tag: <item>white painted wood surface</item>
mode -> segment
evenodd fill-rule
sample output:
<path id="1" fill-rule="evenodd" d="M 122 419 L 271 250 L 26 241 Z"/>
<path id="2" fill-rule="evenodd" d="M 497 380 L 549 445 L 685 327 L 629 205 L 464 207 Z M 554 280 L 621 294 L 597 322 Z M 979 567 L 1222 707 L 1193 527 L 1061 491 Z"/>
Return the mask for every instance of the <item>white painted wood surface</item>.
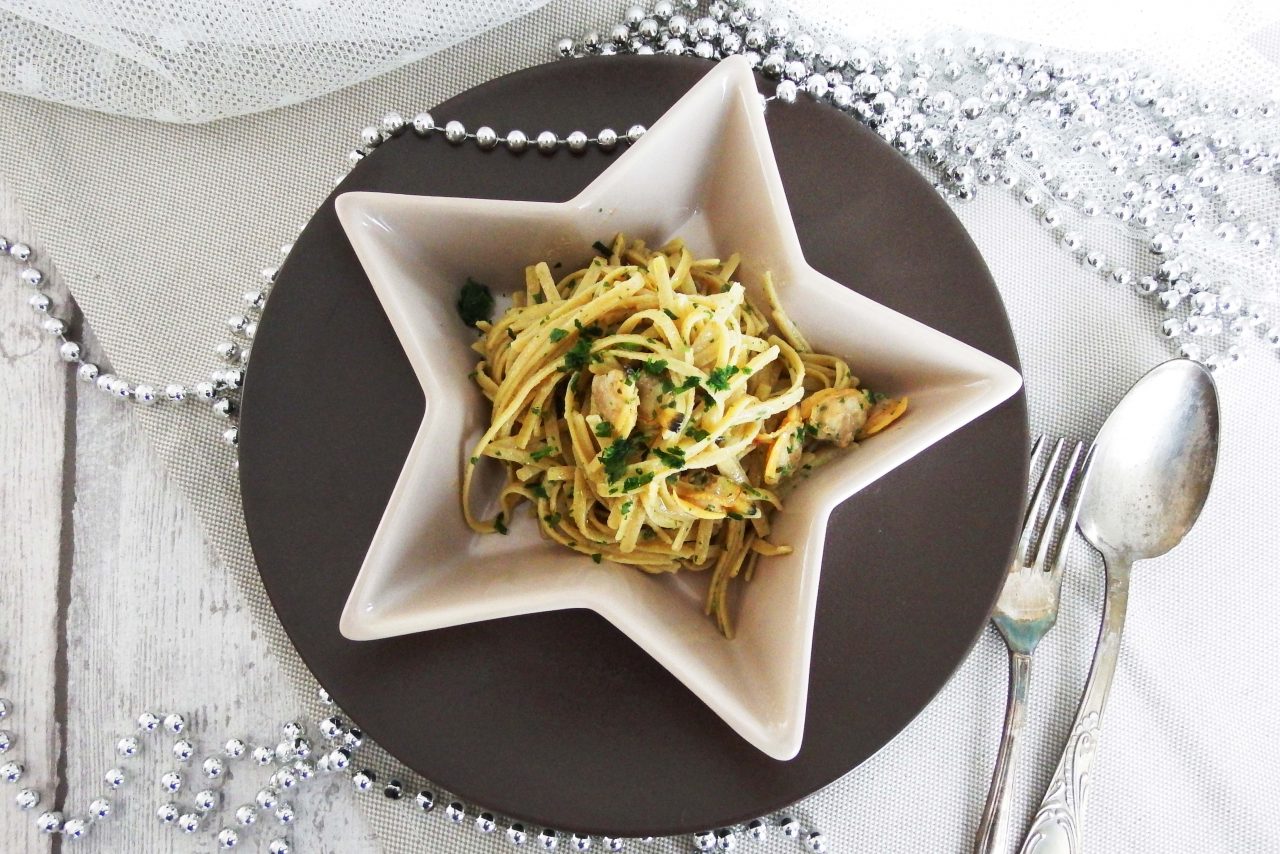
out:
<path id="1" fill-rule="evenodd" d="M 237 804 L 251 800 L 267 775 L 245 762 L 231 764 L 232 776 L 222 784 L 229 809 L 193 837 L 159 825 L 154 810 L 166 800 L 157 783 L 165 770 L 181 769 L 188 784 L 175 800 L 189 810 L 193 793 L 203 787 L 198 759 L 220 751 L 226 737 L 239 736 L 251 745 L 281 741 L 280 725 L 297 713 L 293 694 L 256 632 L 239 591 L 205 542 L 195 513 L 162 471 L 125 406 L 76 384 L 73 372 L 57 358 L 55 345 L 38 328 L 13 262 L 0 259 L 0 696 L 12 701 L 13 711 L 0 727 L 14 731 L 18 742 L 4 759 L 19 759 L 27 768 L 23 783 L 41 791 L 44 801 L 32 812 L 20 812 L 12 802 L 18 786 L 0 785 L 0 853 L 59 851 L 63 842 L 35 831 L 35 816 L 56 804 L 69 816 L 83 816 L 92 798 L 111 795 L 116 814 L 72 847 L 85 852 L 208 851 Z M 299 820 L 287 834 L 295 852 L 364 852 L 377 847 L 345 784 L 331 778 L 311 785 L 295 799 Z M 143 710 L 184 714 L 198 761 L 182 767 L 171 755 L 172 735 L 147 735 L 141 756 L 125 760 L 115 756 L 115 741 L 135 730 L 135 719 Z M 0 187 L 0 234 L 38 244 L 11 198 Z M 280 826 L 266 816 L 242 835 L 240 850 L 263 850 Z M 124 768 L 130 779 L 120 791 L 110 793 L 102 776 L 113 765 Z M 66 294 L 54 273 L 49 293 L 62 305 Z"/>

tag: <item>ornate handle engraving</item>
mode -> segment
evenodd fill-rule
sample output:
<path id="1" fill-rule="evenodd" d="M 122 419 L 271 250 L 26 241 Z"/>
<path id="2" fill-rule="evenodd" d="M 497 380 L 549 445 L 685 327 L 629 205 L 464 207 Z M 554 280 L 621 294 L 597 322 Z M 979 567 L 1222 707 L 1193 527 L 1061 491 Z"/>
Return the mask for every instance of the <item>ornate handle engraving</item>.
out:
<path id="1" fill-rule="evenodd" d="M 1116 666 L 1127 606 L 1130 566 L 1108 556 L 1108 579 L 1101 629 L 1090 673 L 1074 724 L 1060 760 L 1021 849 L 1021 854 L 1079 854 L 1083 851 L 1081 826 L 1099 741 L 1101 718 Z"/>

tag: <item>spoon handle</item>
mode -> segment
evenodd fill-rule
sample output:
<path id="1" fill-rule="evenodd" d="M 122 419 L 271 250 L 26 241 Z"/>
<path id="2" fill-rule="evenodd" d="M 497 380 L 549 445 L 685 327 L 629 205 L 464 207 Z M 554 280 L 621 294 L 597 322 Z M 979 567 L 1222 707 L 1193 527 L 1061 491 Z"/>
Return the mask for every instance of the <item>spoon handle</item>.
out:
<path id="1" fill-rule="evenodd" d="M 1080 854 L 1083 850 L 1081 833 L 1083 814 L 1097 752 L 1101 719 L 1116 667 L 1128 602 L 1130 565 L 1116 558 L 1107 556 L 1107 586 L 1099 638 L 1082 700 L 1061 757 L 1019 854 Z"/>

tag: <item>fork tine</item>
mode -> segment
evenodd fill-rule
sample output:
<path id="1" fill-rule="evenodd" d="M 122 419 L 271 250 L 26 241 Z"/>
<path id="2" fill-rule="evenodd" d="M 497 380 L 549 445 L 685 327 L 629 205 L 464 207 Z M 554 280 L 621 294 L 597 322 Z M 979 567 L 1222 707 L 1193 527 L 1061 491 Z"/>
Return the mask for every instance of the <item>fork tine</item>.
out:
<path id="1" fill-rule="evenodd" d="M 1035 518 L 1034 511 L 1038 500 L 1034 494 L 1028 502 L 1025 512 L 1021 535 L 1018 545 L 1018 549 L 1015 555 L 1015 562 L 1021 561 L 1028 548 L 1030 539 L 1029 524 Z M 1040 458 L 1045 436 L 1041 435 L 1036 437 L 1031 448 L 1029 467 L 1033 471 Z"/>
<path id="2" fill-rule="evenodd" d="M 1060 574 L 1064 564 L 1069 540 L 1075 529 L 1080 511 L 1080 505 L 1094 457 L 1095 446 L 1090 446 L 1083 463 L 1076 474 L 1077 486 L 1067 509 L 1067 517 L 1051 569 L 1052 574 Z M 1076 454 L 1083 448 L 1082 443 L 1077 443 Z M 1066 480 L 1072 480 L 1072 472 L 1069 471 Z"/>
<path id="3" fill-rule="evenodd" d="M 1033 537 L 1037 528 L 1036 523 L 1047 487 L 1057 466 L 1064 440 L 1060 439 L 1055 444 L 1054 449 L 1042 472 L 1032 497 L 1029 502 L 1017 553 L 1016 561 L 1025 562 L 1030 551 Z M 1043 435 L 1037 439 L 1033 452 L 1038 458 L 1043 442 Z"/>
<path id="4" fill-rule="evenodd" d="M 1065 468 L 1051 507 L 1046 516 L 1034 563 L 1035 568 L 1044 569 L 1050 546 L 1054 538 L 1055 524 L 1076 469 L 1083 447 L 1082 443 L 1076 442 Z M 1067 526 L 1062 529 L 1060 540 L 1070 538 L 1071 526 Z M 1059 548 L 1057 554 L 1065 554 L 1065 549 Z M 1079 504 L 1073 501 L 1073 505 L 1068 514 Z"/>

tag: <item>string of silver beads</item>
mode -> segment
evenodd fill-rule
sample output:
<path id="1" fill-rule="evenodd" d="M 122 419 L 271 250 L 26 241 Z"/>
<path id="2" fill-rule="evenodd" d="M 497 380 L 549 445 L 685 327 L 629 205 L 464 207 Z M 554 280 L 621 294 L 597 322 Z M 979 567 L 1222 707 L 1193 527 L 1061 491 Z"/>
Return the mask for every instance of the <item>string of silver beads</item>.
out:
<path id="1" fill-rule="evenodd" d="M 1155 297 L 1165 318 L 1160 331 L 1179 340 L 1179 353 L 1216 369 L 1237 360 L 1253 345 L 1280 349 L 1280 329 L 1271 298 L 1244 299 L 1229 279 L 1251 281 L 1247 266 L 1273 277 L 1280 238 L 1274 224 L 1245 219 L 1229 192 L 1239 181 L 1262 180 L 1264 190 L 1275 193 L 1280 175 L 1280 141 L 1273 122 L 1280 110 L 1272 100 L 1222 106 L 1215 98 L 1126 67 L 1053 58 L 1038 47 L 940 39 L 930 48 L 830 44 L 822 47 L 784 16 L 771 16 L 762 0 L 714 0 L 692 21 L 683 13 L 698 5 L 659 0 L 650 7 L 630 6 L 604 39 L 598 30 L 556 42 L 562 57 L 617 54 L 688 54 L 712 60 L 740 54 L 766 77 L 777 80 L 775 99 L 788 103 L 807 96 L 854 116 L 933 176 L 937 190 L 958 203 L 975 198 L 982 185 L 998 185 L 1020 197 L 1064 248 L 1110 284 L 1135 287 L 1140 294 Z M 1182 277 L 1115 265 L 1079 231 L 1092 221 L 1114 223 L 1149 251 L 1152 267 L 1176 256 Z M 1117 192 L 1110 201 L 1086 192 L 1069 172 L 1093 157 L 1116 179 Z M 1156 130 L 1145 134 L 1122 121 L 1107 127 L 1108 109 L 1138 108 Z M 1270 140 L 1224 126 L 1245 120 L 1267 124 Z M 1233 243 L 1240 247 L 1233 262 L 1209 259 Z"/>

